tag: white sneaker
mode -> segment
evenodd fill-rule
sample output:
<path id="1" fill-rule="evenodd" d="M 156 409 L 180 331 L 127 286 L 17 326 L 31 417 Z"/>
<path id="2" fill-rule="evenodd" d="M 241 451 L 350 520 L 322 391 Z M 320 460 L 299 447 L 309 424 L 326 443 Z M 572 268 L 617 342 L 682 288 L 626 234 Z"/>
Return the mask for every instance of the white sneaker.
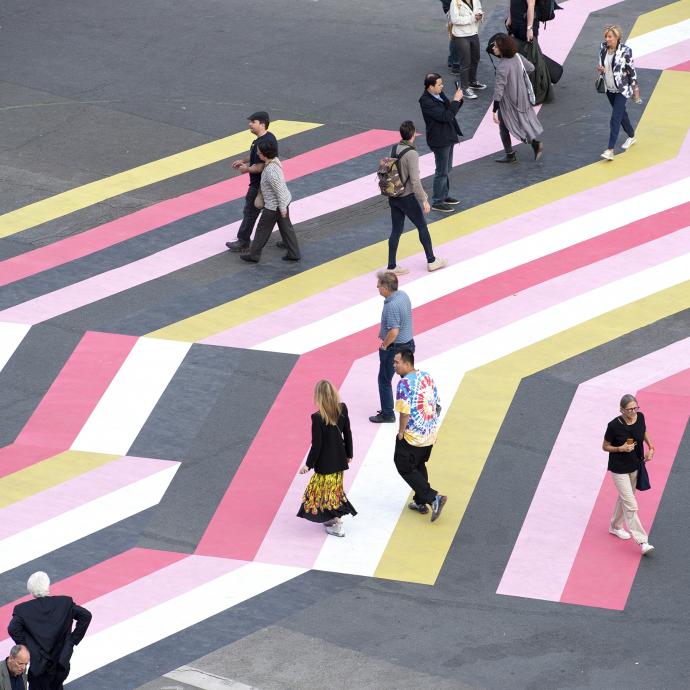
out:
<path id="1" fill-rule="evenodd" d="M 631 538 L 631 534 L 623 529 L 616 529 L 610 526 L 609 533 L 614 535 L 623 540 L 627 540 Z"/>
<path id="2" fill-rule="evenodd" d="M 395 265 L 394 269 L 390 269 L 386 268 L 385 271 L 387 272 L 391 272 L 398 276 L 407 274 L 409 273 L 409 269 L 407 269 L 399 265 Z"/>
<path id="3" fill-rule="evenodd" d="M 474 99 L 478 98 L 477 94 L 475 93 L 471 87 L 468 88 L 464 90 L 463 91 L 463 98 L 470 99 Z"/>
<path id="4" fill-rule="evenodd" d="M 448 262 L 446 259 L 436 258 L 434 262 L 427 264 L 428 271 L 432 272 L 440 269 L 446 266 Z"/>
<path id="5" fill-rule="evenodd" d="M 614 160 L 614 153 L 613 149 L 606 149 L 601 155 L 600 157 L 606 160 L 610 160 L 610 161 Z"/>
<path id="6" fill-rule="evenodd" d="M 330 535 L 341 537 L 345 537 L 345 532 L 342 523 L 334 523 L 336 524 L 326 526 L 325 531 Z"/>
<path id="7" fill-rule="evenodd" d="M 643 556 L 647 556 L 650 552 L 654 550 L 654 546 L 646 542 L 640 545 L 641 551 Z"/>
<path id="8" fill-rule="evenodd" d="M 636 138 L 634 137 L 630 137 L 626 139 L 626 140 L 622 145 L 621 149 L 625 150 L 629 149 L 632 145 L 636 143 Z"/>

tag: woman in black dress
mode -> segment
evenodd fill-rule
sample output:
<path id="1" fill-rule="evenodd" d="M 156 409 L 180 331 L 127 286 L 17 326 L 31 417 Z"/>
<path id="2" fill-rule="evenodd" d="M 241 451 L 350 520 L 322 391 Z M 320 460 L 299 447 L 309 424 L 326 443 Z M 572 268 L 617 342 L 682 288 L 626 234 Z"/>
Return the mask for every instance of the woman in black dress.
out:
<path id="1" fill-rule="evenodd" d="M 602 447 L 609 455 L 608 468 L 618 492 L 618 497 L 609 528 L 611 534 L 626 540 L 632 536 L 640 547 L 642 554 L 646 555 L 655 548 L 648 542 L 648 537 L 638 517 L 638 506 L 635 495 L 637 472 L 641 462 L 651 461 L 654 455 L 654 448 L 647 433 L 644 415 L 640 412 L 638 402 L 633 395 L 627 394 L 621 399 L 620 406 L 621 414 L 608 424 Z M 643 455 L 643 443 L 647 444 L 648 452 Z M 623 528 L 624 520 L 630 533 Z"/>
<path id="2" fill-rule="evenodd" d="M 312 414 L 312 444 L 305 464 L 300 470 L 300 474 L 304 474 L 313 469 L 314 473 L 306 488 L 297 516 L 318 523 L 323 524 L 327 533 L 339 537 L 345 537 L 341 517 L 348 514 L 355 516 L 357 512 L 349 502 L 343 488 L 343 472 L 347 470 L 353 455 L 352 438 L 347 408 L 340 400 L 338 392 L 329 381 L 321 380 L 315 386 L 314 401 L 319 410 Z"/>

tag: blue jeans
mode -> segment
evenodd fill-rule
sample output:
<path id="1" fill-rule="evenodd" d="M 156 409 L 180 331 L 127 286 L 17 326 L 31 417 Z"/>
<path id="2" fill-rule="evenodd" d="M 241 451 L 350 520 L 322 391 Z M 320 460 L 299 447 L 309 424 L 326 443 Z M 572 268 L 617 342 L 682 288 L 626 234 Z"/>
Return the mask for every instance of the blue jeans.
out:
<path id="1" fill-rule="evenodd" d="M 388 198 L 391 212 L 392 226 L 391 234 L 388 241 L 389 250 L 388 257 L 388 269 L 394 269 L 397 261 L 396 257 L 399 240 L 404 228 L 405 216 L 417 227 L 420 241 L 425 251 L 427 263 L 433 263 L 435 259 L 430 235 L 423 211 L 414 194 L 410 194 L 405 196 Z"/>
<path id="2" fill-rule="evenodd" d="M 456 45 L 451 37 L 449 44 L 448 68 L 459 68 L 459 58 Z"/>
<path id="3" fill-rule="evenodd" d="M 391 386 L 394 373 L 393 361 L 396 353 L 405 350 L 415 351 L 414 339 L 404 343 L 394 343 L 385 350 L 379 349 L 380 366 L 378 376 L 378 382 L 381 410 L 382 415 L 388 417 L 394 417 L 394 404 L 392 390 Z"/>
<path id="4" fill-rule="evenodd" d="M 444 202 L 449 196 L 449 175 L 453 165 L 453 153 L 454 145 L 450 145 L 442 148 L 432 148 L 435 160 L 435 173 L 433 182 L 432 201 L 432 205 Z"/>
<path id="5" fill-rule="evenodd" d="M 609 150 L 614 148 L 618 137 L 621 125 L 628 137 L 634 137 L 634 129 L 631 124 L 626 110 L 627 100 L 623 94 L 619 93 L 612 93 L 607 90 L 606 95 L 612 107 L 612 113 L 610 121 L 610 133 L 608 145 Z"/>

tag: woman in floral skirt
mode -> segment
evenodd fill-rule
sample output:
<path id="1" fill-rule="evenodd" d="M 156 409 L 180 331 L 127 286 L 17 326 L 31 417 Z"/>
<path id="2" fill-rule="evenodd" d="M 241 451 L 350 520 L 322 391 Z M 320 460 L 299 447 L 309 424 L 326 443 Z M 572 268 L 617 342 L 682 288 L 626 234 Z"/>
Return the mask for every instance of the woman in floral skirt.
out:
<path id="1" fill-rule="evenodd" d="M 328 380 L 321 380 L 315 386 L 314 401 L 319 410 L 312 414 L 312 444 L 305 464 L 300 470 L 300 474 L 304 474 L 313 469 L 314 473 L 306 488 L 297 516 L 324 525 L 326 533 L 340 537 L 345 536 L 341 518 L 345 515 L 357 515 L 356 511 L 348 500 L 343 487 L 343 472 L 347 470 L 353 454 L 352 438 L 347 408 L 340 400 L 338 392 Z"/>

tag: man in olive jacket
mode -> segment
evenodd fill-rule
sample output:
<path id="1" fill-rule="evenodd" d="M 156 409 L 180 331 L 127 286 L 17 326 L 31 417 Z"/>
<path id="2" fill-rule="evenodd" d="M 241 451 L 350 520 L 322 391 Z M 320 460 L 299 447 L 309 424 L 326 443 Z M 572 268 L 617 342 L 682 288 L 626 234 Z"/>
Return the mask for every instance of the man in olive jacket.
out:
<path id="1" fill-rule="evenodd" d="M 83 639 L 91 620 L 91 613 L 86 609 L 75 604 L 70 596 L 49 596 L 50 579 L 45 572 L 37 572 L 30 576 L 27 583 L 27 589 L 34 599 L 18 604 L 14 609 L 12 618 L 8 626 L 9 635 L 18 644 L 26 646 L 30 653 L 31 661 L 28 676 L 30 690 L 61 690 L 70 670 L 70 661 L 74 647 Z M 74 620 L 77 625 L 72 629 Z"/>
<path id="2" fill-rule="evenodd" d="M 441 76 L 435 72 L 426 75 L 424 82 L 425 90 L 419 101 L 426 128 L 427 144 L 434 154 L 435 160 L 435 173 L 433 184 L 431 208 L 443 212 L 453 212 L 453 206 L 460 202 L 449 194 L 449 175 L 453 165 L 453 149 L 462 134 L 456 116 L 463 103 L 463 91 L 458 88 L 451 102 L 443 92 L 443 81 Z"/>

